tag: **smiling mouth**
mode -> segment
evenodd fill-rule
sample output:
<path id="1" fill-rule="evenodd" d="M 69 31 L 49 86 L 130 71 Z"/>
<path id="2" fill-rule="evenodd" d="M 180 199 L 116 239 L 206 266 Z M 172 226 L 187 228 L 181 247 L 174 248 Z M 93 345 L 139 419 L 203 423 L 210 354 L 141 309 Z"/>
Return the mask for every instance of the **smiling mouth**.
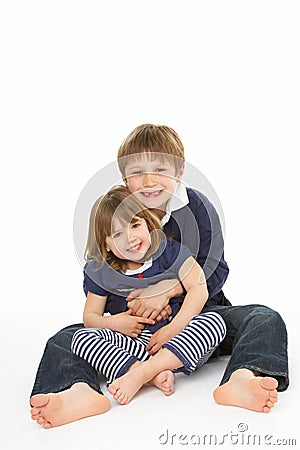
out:
<path id="1" fill-rule="evenodd" d="M 140 243 L 136 245 L 131 247 L 128 249 L 127 250 L 127 251 L 132 252 L 137 252 L 141 250 L 142 244 L 143 243 Z"/>
<path id="2" fill-rule="evenodd" d="M 149 198 L 155 198 L 159 196 L 163 191 L 164 190 L 158 190 L 154 191 L 141 191 L 140 194 L 144 196 L 142 197 Z"/>

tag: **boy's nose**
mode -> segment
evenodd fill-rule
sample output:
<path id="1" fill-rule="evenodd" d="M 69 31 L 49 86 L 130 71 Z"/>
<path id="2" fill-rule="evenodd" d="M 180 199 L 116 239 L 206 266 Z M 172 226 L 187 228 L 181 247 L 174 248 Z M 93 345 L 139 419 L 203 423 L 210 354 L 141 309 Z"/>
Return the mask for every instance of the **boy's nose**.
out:
<path id="1" fill-rule="evenodd" d="M 143 176 L 143 182 L 144 186 L 154 186 L 156 183 L 155 174 L 154 174 L 150 172 L 145 172 Z"/>

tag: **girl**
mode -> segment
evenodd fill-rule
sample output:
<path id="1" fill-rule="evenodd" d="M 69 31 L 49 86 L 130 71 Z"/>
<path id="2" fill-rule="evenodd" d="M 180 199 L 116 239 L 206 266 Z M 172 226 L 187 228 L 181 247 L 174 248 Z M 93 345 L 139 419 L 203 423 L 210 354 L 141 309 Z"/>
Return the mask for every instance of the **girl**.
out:
<path id="1" fill-rule="evenodd" d="M 74 335 L 71 347 L 73 352 L 88 361 L 92 366 L 106 377 L 109 391 L 120 404 L 127 404 L 145 383 L 152 383 L 169 396 L 174 392 L 174 370 L 181 371 L 188 375 L 207 360 L 226 335 L 225 321 L 216 313 L 199 314 L 208 297 L 207 287 L 202 269 L 187 248 L 176 241 L 165 238 L 158 218 L 148 210 L 123 186 L 115 186 L 107 194 L 96 201 L 91 213 L 88 240 L 85 256 L 87 263 L 84 270 L 84 288 L 87 296 L 84 312 L 84 328 L 77 331 Z M 160 281 L 177 278 L 186 291 L 183 296 L 171 300 L 172 317 L 157 323 L 150 319 L 132 316 L 127 308 L 126 298 L 131 290 L 147 287 Z"/>

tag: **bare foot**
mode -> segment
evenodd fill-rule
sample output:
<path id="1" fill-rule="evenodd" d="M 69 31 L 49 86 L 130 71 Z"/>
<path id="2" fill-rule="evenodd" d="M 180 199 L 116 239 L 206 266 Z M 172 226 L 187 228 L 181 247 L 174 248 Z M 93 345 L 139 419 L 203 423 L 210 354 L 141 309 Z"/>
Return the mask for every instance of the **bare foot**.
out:
<path id="1" fill-rule="evenodd" d="M 46 429 L 62 425 L 87 417 L 103 413 L 109 409 L 110 403 L 108 398 L 98 393 L 85 383 L 76 383 L 69 389 L 58 393 L 38 394 L 31 397 L 30 402 L 32 406 L 31 413 L 32 419 Z"/>
<path id="2" fill-rule="evenodd" d="M 135 367 L 134 369 L 130 370 L 122 376 L 114 380 L 108 387 L 109 392 L 113 395 L 114 399 L 122 405 L 128 404 L 133 397 L 148 380 L 143 370 L 143 365 L 141 364 Z"/>
<path id="3" fill-rule="evenodd" d="M 171 385 L 171 379 L 169 376 L 168 371 L 181 367 L 182 364 L 178 357 L 166 348 L 162 348 L 150 359 L 139 364 L 136 364 L 134 368 L 115 380 L 108 387 L 109 392 L 113 395 L 114 399 L 122 405 L 127 404 L 140 389 L 144 384 L 154 379 L 164 372 L 166 373 L 156 380 L 157 384 L 161 387 L 163 382 L 162 379 L 166 380 L 166 378 Z"/>
<path id="4" fill-rule="evenodd" d="M 223 405 L 236 406 L 259 412 L 270 412 L 278 400 L 278 394 L 276 390 L 278 383 L 276 379 L 269 377 L 265 377 L 255 376 L 251 370 L 245 369 L 237 369 L 230 377 L 229 381 L 215 389 L 213 395 L 216 402 Z"/>
<path id="5" fill-rule="evenodd" d="M 167 370 L 162 372 L 153 378 L 149 383 L 150 384 L 154 385 L 159 389 L 167 396 L 168 396 L 172 395 L 175 391 L 175 377 L 173 372 L 169 370 Z"/>

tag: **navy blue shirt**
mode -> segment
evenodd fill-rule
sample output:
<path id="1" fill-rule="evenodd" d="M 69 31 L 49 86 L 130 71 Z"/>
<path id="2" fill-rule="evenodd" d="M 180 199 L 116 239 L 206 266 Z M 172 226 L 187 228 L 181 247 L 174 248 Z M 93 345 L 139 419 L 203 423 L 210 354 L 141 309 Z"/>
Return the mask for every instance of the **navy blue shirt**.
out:
<path id="1" fill-rule="evenodd" d="M 220 221 L 217 213 L 214 207 L 204 194 L 194 189 L 187 188 L 187 194 L 189 199 L 189 203 L 180 209 L 172 212 L 169 220 L 164 227 L 164 231 L 167 236 L 171 236 L 186 246 L 191 250 L 193 255 L 205 273 L 209 296 L 206 305 L 214 305 L 218 304 L 225 305 L 232 305 L 222 292 L 222 288 L 227 278 L 229 271 L 228 266 L 224 258 L 224 243 Z"/>
<path id="2" fill-rule="evenodd" d="M 127 307 L 126 299 L 132 290 L 145 288 L 151 285 L 167 279 L 179 279 L 179 271 L 184 262 L 192 255 L 191 251 L 185 246 L 179 243 L 175 240 L 166 239 L 162 241 L 158 250 L 152 257 L 152 265 L 142 272 L 129 275 L 125 274 L 110 267 L 109 262 L 103 264 L 93 261 L 86 264 L 84 270 L 84 280 L 83 284 L 86 295 L 88 291 L 97 295 L 107 297 L 105 311 L 113 315 L 126 311 Z M 172 318 L 176 315 L 179 310 L 184 299 L 184 293 L 179 297 L 171 299 L 169 303 L 172 309 Z M 163 321 L 147 327 L 152 332 L 165 325 L 169 321 Z"/>

